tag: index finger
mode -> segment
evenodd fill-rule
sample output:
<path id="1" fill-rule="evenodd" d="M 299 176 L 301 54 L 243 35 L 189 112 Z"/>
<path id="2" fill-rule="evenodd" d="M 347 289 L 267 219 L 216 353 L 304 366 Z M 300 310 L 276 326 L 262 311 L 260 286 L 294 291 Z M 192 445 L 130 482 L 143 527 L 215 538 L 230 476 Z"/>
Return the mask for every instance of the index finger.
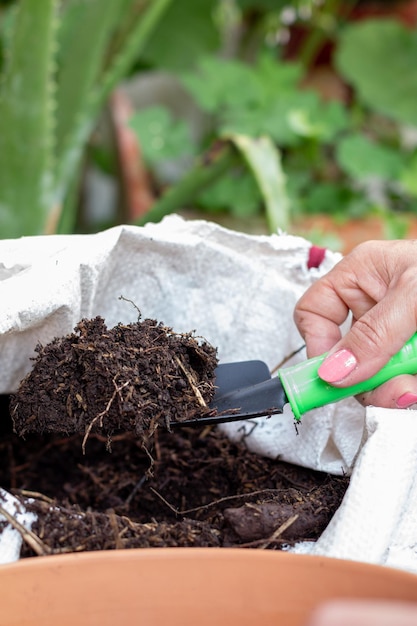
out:
<path id="1" fill-rule="evenodd" d="M 294 311 L 294 320 L 299 331 L 306 343 L 308 358 L 316 356 L 329 350 L 341 337 L 340 327 L 347 318 L 349 313 L 349 307 L 334 288 L 333 283 L 326 276 L 311 286 L 299 300 Z"/>

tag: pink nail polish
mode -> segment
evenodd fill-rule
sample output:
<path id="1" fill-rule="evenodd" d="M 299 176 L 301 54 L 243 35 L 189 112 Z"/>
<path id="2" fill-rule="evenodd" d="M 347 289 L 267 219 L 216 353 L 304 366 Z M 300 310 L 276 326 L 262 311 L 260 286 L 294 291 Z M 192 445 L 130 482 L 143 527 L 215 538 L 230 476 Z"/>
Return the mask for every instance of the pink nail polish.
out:
<path id="1" fill-rule="evenodd" d="M 400 408 L 407 408 L 417 403 L 417 394 L 415 394 L 411 392 L 406 392 L 397 399 L 396 403 L 399 409 Z"/>
<path id="2" fill-rule="evenodd" d="M 318 370 L 318 374 L 325 382 L 332 383 L 336 383 L 340 382 L 357 367 L 357 361 L 354 355 L 348 349 L 342 349 L 325 358 Z"/>

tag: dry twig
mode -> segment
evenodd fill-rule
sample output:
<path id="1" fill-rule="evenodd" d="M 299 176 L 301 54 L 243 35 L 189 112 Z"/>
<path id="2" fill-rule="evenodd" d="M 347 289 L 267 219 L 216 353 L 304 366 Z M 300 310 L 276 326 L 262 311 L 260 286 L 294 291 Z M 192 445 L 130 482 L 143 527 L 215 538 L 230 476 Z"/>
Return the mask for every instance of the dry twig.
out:
<path id="1" fill-rule="evenodd" d="M 184 374 L 199 404 L 204 408 L 208 408 L 206 403 L 202 395 L 195 382 L 195 380 L 192 374 L 184 365 L 176 355 L 175 359 L 178 365 Z"/>
<path id="2" fill-rule="evenodd" d="M 242 494 L 238 494 L 224 497 L 210 502 L 206 504 L 188 509 L 179 510 L 167 501 L 157 490 L 150 486 L 150 490 L 173 512 L 177 515 L 181 515 L 182 516 L 197 512 L 201 510 L 206 510 L 224 503 L 236 500 L 247 499 L 257 496 L 264 495 L 275 495 L 279 494 L 281 490 L 277 489 L 266 489 L 258 490 Z"/>
<path id="3" fill-rule="evenodd" d="M 259 546 L 261 549 L 265 549 L 269 547 L 271 543 L 275 543 L 287 529 L 298 519 L 299 515 L 295 514 L 289 518 L 279 526 L 267 540 Z"/>
<path id="4" fill-rule="evenodd" d="M 17 530 L 20 534 L 22 538 L 29 546 L 39 556 L 44 556 L 52 553 L 52 550 L 45 544 L 42 541 L 37 535 L 30 530 L 26 529 L 24 525 L 17 521 L 5 508 L 0 505 L 0 515 L 4 517 L 11 526 Z"/>

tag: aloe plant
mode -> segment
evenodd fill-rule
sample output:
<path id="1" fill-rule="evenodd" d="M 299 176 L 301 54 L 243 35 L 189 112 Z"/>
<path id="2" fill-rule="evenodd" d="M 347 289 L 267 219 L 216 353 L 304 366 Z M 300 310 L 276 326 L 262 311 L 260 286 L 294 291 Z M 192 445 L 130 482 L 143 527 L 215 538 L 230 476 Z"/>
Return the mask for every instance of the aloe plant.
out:
<path id="1" fill-rule="evenodd" d="M 110 92 L 123 77 L 144 49 L 148 40 L 172 0 L 67 0 L 63 3 L 56 0 L 21 0 L 9 9 L 7 33 L 3 35 L 5 54 L 0 91 L 0 236 L 6 238 L 71 230 L 73 223 L 73 206 L 66 201 L 79 172 L 83 151 L 100 111 Z"/>

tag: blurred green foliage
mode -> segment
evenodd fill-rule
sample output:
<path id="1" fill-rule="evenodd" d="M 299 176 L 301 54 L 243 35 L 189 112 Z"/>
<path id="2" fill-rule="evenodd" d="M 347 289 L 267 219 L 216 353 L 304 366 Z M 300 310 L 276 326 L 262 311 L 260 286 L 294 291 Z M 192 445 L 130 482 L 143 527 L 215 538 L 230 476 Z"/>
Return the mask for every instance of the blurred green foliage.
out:
<path id="1" fill-rule="evenodd" d="M 39 0 L 14 0 L 0 4 L 0 237 L 51 232 L 71 232 L 77 228 L 78 192 L 91 135 L 112 90 L 122 81 L 148 72 L 168 72 L 187 91 L 204 120 L 204 133 L 195 134 L 188 119 L 178 118 L 161 104 L 136 112 L 131 121 L 159 197 L 154 215 L 182 208 L 180 203 L 211 213 L 225 212 L 241 218 L 265 216 L 270 229 L 287 226 L 291 217 L 326 212 L 341 219 L 376 213 L 384 215 L 393 233 L 399 211 L 417 212 L 417 114 L 416 31 L 390 19 L 366 19 L 358 23 L 349 19 L 356 2 L 302 0 L 291 3 L 278 0 Z M 308 80 L 321 53 L 330 49 L 333 59 L 327 63 L 346 87 L 346 98 L 325 100 Z M 159 176 L 165 163 L 180 163 L 185 176 L 168 183 Z M 93 146 L 87 154 L 94 156 L 117 176 L 117 168 L 102 146 Z M 223 157 L 210 165 L 212 150 L 220 142 Z"/>
<path id="2" fill-rule="evenodd" d="M 0 225 L 2 238 L 73 230 L 76 211 L 74 192 L 80 176 L 85 146 L 107 97 L 118 82 L 125 77 L 134 61 L 139 57 L 171 0 L 65 0 L 19 0 L 0 11 L 0 33 L 2 56 L 0 91 Z"/>
<path id="3" fill-rule="evenodd" d="M 386 216 L 391 232 L 395 232 L 396 215 L 400 211 L 417 212 L 417 198 L 415 178 L 417 166 L 416 138 L 413 128 L 417 127 L 417 74 L 414 68 L 417 55 L 417 33 L 396 21 L 387 19 L 367 19 L 361 22 L 351 22 L 345 18 L 338 2 L 323 3 L 319 8 L 307 2 L 291 5 L 294 26 L 301 21 L 307 36 L 303 45 L 291 59 L 287 59 L 285 44 L 268 45 L 271 25 L 286 30 L 284 22 L 280 20 L 285 3 L 242 1 L 225 3 L 234 8 L 235 26 L 245 24 L 245 36 L 239 39 L 232 55 L 207 53 L 203 45 L 191 66 L 177 67 L 173 72 L 208 120 L 207 131 L 197 142 L 184 142 L 183 120 L 181 138 L 177 134 L 177 121 L 172 119 L 171 158 L 181 158 L 203 153 L 214 140 L 233 135 L 252 137 L 268 136 L 279 151 L 286 183 L 287 209 L 292 216 L 322 212 L 334 215 L 338 218 L 359 217 L 373 213 Z M 194 204 L 205 211 L 224 211 L 243 217 L 259 215 L 263 210 L 262 196 L 251 172 L 236 165 L 194 199 Z M 311 50 L 320 39 L 330 41 L 339 78 L 346 85 L 348 97 L 341 101 L 325 101 L 314 87 L 306 88 L 304 84 L 310 73 Z M 148 143 L 146 134 L 139 130 L 144 121 L 161 114 L 160 107 L 137 112 L 132 121 L 151 168 L 158 162 L 158 143 Z M 248 45 L 250 27 L 256 32 L 256 46 Z M 397 233 L 401 234 L 403 227 L 399 217 Z M 160 150 L 161 160 L 167 156 Z"/>
<path id="4" fill-rule="evenodd" d="M 377 20 L 368 20 L 346 26 L 340 33 L 336 58 L 338 68 L 347 81 L 353 86 L 360 101 L 368 108 L 400 123 L 417 127 L 417 109 L 416 105 L 417 83 L 416 61 L 417 57 L 417 30 L 404 27 L 399 21 L 381 19 Z"/>

